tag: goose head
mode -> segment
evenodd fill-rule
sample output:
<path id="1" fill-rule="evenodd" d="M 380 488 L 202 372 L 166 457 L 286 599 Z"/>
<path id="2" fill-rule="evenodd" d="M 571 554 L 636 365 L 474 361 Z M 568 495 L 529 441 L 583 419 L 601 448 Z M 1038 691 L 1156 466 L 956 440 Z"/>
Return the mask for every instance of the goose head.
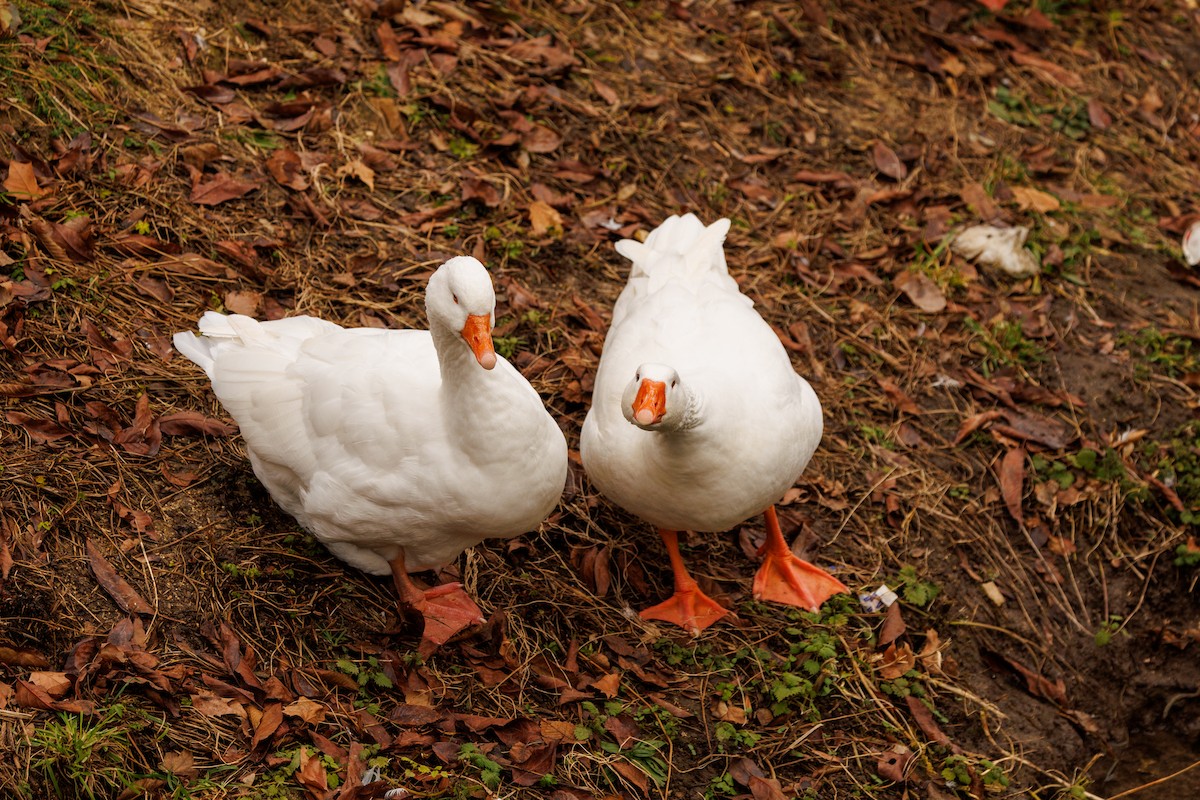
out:
<path id="1" fill-rule="evenodd" d="M 644 363 L 638 367 L 622 394 L 621 408 L 626 420 L 644 430 L 653 431 L 667 431 L 680 430 L 690 426 L 694 420 L 694 403 L 691 393 L 683 383 L 675 369 L 666 365 L 654 363 Z"/>
<path id="2" fill-rule="evenodd" d="M 485 267 L 475 257 L 461 256 L 449 260 L 436 270 L 429 280 L 426 292 L 426 308 L 431 330 L 450 331 L 459 336 L 470 349 L 479 365 L 488 371 L 494 368 L 497 362 L 491 334 L 494 323 L 495 295 L 491 278 Z"/>

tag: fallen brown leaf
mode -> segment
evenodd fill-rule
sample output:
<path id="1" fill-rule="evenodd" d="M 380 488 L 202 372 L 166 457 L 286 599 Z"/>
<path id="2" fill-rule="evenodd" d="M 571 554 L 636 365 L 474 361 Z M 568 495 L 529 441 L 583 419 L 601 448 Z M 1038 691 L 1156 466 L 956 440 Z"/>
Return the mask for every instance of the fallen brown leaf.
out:
<path id="1" fill-rule="evenodd" d="M 536 74 L 549 74 L 563 70 L 571 66 L 575 63 L 574 55 L 553 43 L 551 35 L 547 34 L 536 38 L 518 42 L 509 47 L 505 52 L 508 56 L 533 64 L 539 64 L 543 69 L 535 69 Z"/>
<path id="2" fill-rule="evenodd" d="M 164 435 L 205 435 L 218 437 L 229 436 L 237 431 L 236 427 L 220 420 L 202 415 L 198 412 L 190 411 L 185 411 L 159 417 L 159 427 Z"/>
<path id="3" fill-rule="evenodd" d="M 384 57 L 389 61 L 398 61 L 402 58 L 402 53 L 396 33 L 389 22 L 385 20 L 379 24 L 376 30 L 376 37 L 380 45 L 380 50 Z"/>
<path id="4" fill-rule="evenodd" d="M 198 183 L 191 192 L 190 198 L 193 203 L 210 206 L 219 204 L 229 200 L 241 197 L 259 188 L 260 183 L 253 181 L 245 181 L 234 178 L 227 173 L 219 172 L 207 182 Z"/>
<path id="5" fill-rule="evenodd" d="M 995 665 L 1004 667 L 1022 677 L 1025 683 L 1025 688 L 1033 695 L 1050 701 L 1061 707 L 1066 707 L 1068 703 L 1065 688 L 1065 684 L 1061 678 L 1051 680 L 1044 675 L 1028 667 L 1015 659 L 996 651 L 981 647 L 981 652 L 985 656 L 985 660 Z"/>
<path id="6" fill-rule="evenodd" d="M 935 629 L 927 629 L 925 633 L 925 639 L 920 651 L 917 655 L 918 660 L 925 666 L 926 670 L 940 670 L 943 660 L 939 635 Z"/>
<path id="7" fill-rule="evenodd" d="M 375 171 L 364 163 L 361 159 L 354 159 L 338 168 L 337 174 L 341 176 L 346 176 L 353 177 L 357 179 L 367 186 L 369 190 L 374 191 L 374 185 Z"/>
<path id="8" fill-rule="evenodd" d="M 971 182 L 964 185 L 960 191 L 960 196 L 962 200 L 975 210 L 979 217 L 985 221 L 990 221 L 999 216 L 1000 210 L 996 203 L 987 193 L 984 187 L 979 182 Z"/>
<path id="9" fill-rule="evenodd" d="M 577 727 L 574 722 L 563 720 L 542 720 L 539 725 L 542 739 L 548 742 L 556 742 L 563 741 L 572 742 L 576 741 L 576 733 Z"/>
<path id="10" fill-rule="evenodd" d="M 51 697 L 57 699 L 61 698 L 69 692 L 72 686 L 72 680 L 65 672 L 33 671 L 28 678 L 29 682 L 41 688 Z"/>
<path id="11" fill-rule="evenodd" d="M 27 162 L 14 161 L 9 162 L 9 172 L 3 183 L 4 190 L 19 200 L 31 200 L 36 199 L 48 193 L 48 190 L 44 189 L 38 185 L 33 165 Z"/>
<path id="12" fill-rule="evenodd" d="M 571 563 L 576 568 L 591 590 L 598 597 L 606 596 L 610 587 L 611 577 L 609 565 L 610 555 L 608 546 L 575 548 L 571 554 Z"/>
<path id="13" fill-rule="evenodd" d="M 457 713 L 453 716 L 473 733 L 478 733 L 495 728 L 502 727 L 513 723 L 515 719 L 507 717 L 486 716 L 467 713 Z"/>
<path id="14" fill-rule="evenodd" d="M 591 685 L 610 699 L 616 697 L 619 691 L 620 681 L 620 674 L 614 671 L 595 681 Z"/>
<path id="15" fill-rule="evenodd" d="M 922 413 L 921 409 L 910 396 L 903 392 L 895 382 L 882 376 L 877 376 L 876 381 L 884 392 L 885 396 L 890 400 L 897 410 L 914 415 L 918 415 Z"/>
<path id="16" fill-rule="evenodd" d="M 953 747 L 951 740 L 938 725 L 930 709 L 918 698 L 910 694 L 905 698 L 911 714 L 918 725 L 931 742 L 947 747 Z"/>
<path id="17" fill-rule="evenodd" d="M 1030 187 L 1011 187 L 1012 196 L 1020 209 L 1025 210 L 1032 210 L 1043 213 L 1059 210 L 1061 206 L 1060 201 L 1054 196 L 1046 192 Z"/>
<path id="18" fill-rule="evenodd" d="M 1092 98 L 1087 101 L 1087 111 L 1090 124 L 1098 130 L 1104 130 L 1111 126 L 1113 119 L 1111 115 L 1098 98 Z"/>
<path id="19" fill-rule="evenodd" d="M 893 643 L 884 650 L 879 667 L 880 676 L 887 680 L 893 680 L 902 676 L 915 666 L 915 655 L 907 642 L 897 645 Z"/>
<path id="20" fill-rule="evenodd" d="M 160 765 L 163 770 L 186 780 L 190 780 L 198 775 L 199 771 L 195 766 L 194 756 L 191 752 L 183 750 L 165 752 L 161 760 Z"/>
<path id="21" fill-rule="evenodd" d="M 1032 411 L 1019 412 L 1005 409 L 1002 413 L 1008 424 L 994 426 L 995 430 L 1010 436 L 1043 444 L 1054 449 L 1063 449 L 1078 437 L 1064 421 Z"/>
<path id="22" fill-rule="evenodd" d="M 191 694 L 191 706 L 194 711 L 206 717 L 235 716 L 245 719 L 247 715 L 243 705 L 234 700 L 207 693 Z"/>
<path id="23" fill-rule="evenodd" d="M 895 602 L 886 610 L 884 622 L 880 630 L 878 642 L 879 646 L 890 645 L 906 632 L 906 625 L 902 616 L 900 603 Z"/>
<path id="24" fill-rule="evenodd" d="M 51 663 L 41 654 L 33 650 L 5 645 L 0 645 L 0 663 L 18 667 L 36 669 L 48 669 Z"/>
<path id="25" fill-rule="evenodd" d="M 477 200 L 490 208 L 500 205 L 502 199 L 499 190 L 489 182 L 473 177 L 469 177 L 463 180 L 461 187 L 461 201 Z"/>
<path id="26" fill-rule="evenodd" d="M 94 233 L 90 216 L 86 215 L 74 216 L 61 223 L 52 223 L 30 214 L 30 224 L 37 235 L 40 242 L 57 257 L 61 258 L 65 257 L 78 263 L 83 263 L 92 259 L 94 251 Z"/>
<path id="27" fill-rule="evenodd" d="M 155 299 L 164 304 L 170 304 L 174 298 L 174 291 L 166 281 L 146 274 L 141 274 L 134 283 L 139 292 Z"/>
<path id="28" fill-rule="evenodd" d="M 261 717 L 255 727 L 255 731 L 250 744 L 252 751 L 261 743 L 269 739 L 278 729 L 283 722 L 282 703 L 270 703 L 262 710 Z"/>
<path id="29" fill-rule="evenodd" d="M 615 106 L 619 104 L 619 96 L 613 88 L 598 78 L 593 78 L 593 87 L 597 94 L 607 103 L 611 106 Z"/>
<path id="30" fill-rule="evenodd" d="M 233 290 L 226 293 L 223 302 L 226 309 L 233 313 L 253 317 L 259 316 L 262 308 L 263 296 L 260 292 L 252 291 Z"/>
<path id="31" fill-rule="evenodd" d="M 310 724 L 316 724 L 323 721 L 327 710 L 325 705 L 306 697 L 301 697 L 282 709 L 284 715 L 296 717 Z"/>
<path id="32" fill-rule="evenodd" d="M 14 702 L 21 707 L 52 711 L 58 711 L 75 714 L 83 714 L 90 715 L 95 713 L 95 702 L 87 700 L 55 700 L 42 688 L 28 681 L 22 680 L 17 680 L 15 685 Z"/>
<path id="33" fill-rule="evenodd" d="M 562 137 L 550 128 L 540 125 L 534 125 L 532 129 L 524 133 L 521 137 L 521 144 L 527 151 L 535 153 L 550 153 L 557 149 L 562 141 Z"/>
<path id="34" fill-rule="evenodd" d="M 644 797 L 648 795 L 649 779 L 646 773 L 629 761 L 622 760 L 613 762 L 610 765 L 618 774 L 638 788 Z"/>
<path id="35" fill-rule="evenodd" d="M 74 435 L 72 432 L 53 420 L 39 419 L 19 411 L 9 411 L 4 415 L 8 422 L 23 427 L 31 438 L 36 442 L 42 444 L 59 440 Z"/>
<path id="36" fill-rule="evenodd" d="M 641 734 L 641 730 L 631 717 L 626 714 L 615 716 L 610 716 L 606 718 L 603 726 L 614 738 L 620 748 L 624 749 L 634 742 Z"/>
<path id="37" fill-rule="evenodd" d="M 1069 539 L 1054 535 L 1048 537 L 1047 548 L 1056 554 L 1065 557 L 1074 554 L 1077 550 L 1076 545 Z"/>
<path id="38" fill-rule="evenodd" d="M 894 286 L 907 296 L 914 305 L 921 310 L 928 313 L 938 313 L 946 308 L 947 302 L 943 292 L 932 279 L 922 273 L 905 271 L 898 274 L 893 280 Z"/>
<path id="39" fill-rule="evenodd" d="M 881 778 L 898 783 L 902 783 L 906 780 L 907 770 L 915 756 L 905 745 L 896 744 L 892 749 L 880 754 L 876 764 L 876 771 Z"/>
<path id="40" fill-rule="evenodd" d="M 1048 60 L 1032 54 L 1018 51 L 1012 51 L 1011 56 L 1012 60 L 1019 65 L 1028 66 L 1040 71 L 1054 81 L 1072 89 L 1080 89 L 1083 85 L 1083 80 L 1080 75 Z"/>
<path id="41" fill-rule="evenodd" d="M 310 182 L 308 177 L 303 168 L 302 161 L 299 155 L 290 149 L 283 148 L 275 151 L 266 162 L 267 171 L 278 184 L 297 191 L 303 191 L 309 188 Z"/>
<path id="42" fill-rule="evenodd" d="M 310 797 L 322 799 L 328 790 L 328 776 L 321 758 L 309 755 L 307 747 L 301 746 L 299 752 L 299 766 L 295 775 L 296 779 L 309 793 Z"/>
<path id="43" fill-rule="evenodd" d="M 732 762 L 728 767 L 729 774 L 737 783 L 743 786 L 749 786 L 751 778 L 756 777 L 761 778 L 765 778 L 766 774 L 757 763 L 748 757 L 742 757 Z"/>
<path id="44" fill-rule="evenodd" d="M 747 711 L 743 706 L 736 703 L 730 703 L 724 700 L 718 700 L 713 703 L 712 708 L 714 717 L 722 721 L 729 722 L 738 725 L 742 725 L 746 723 L 748 719 Z"/>
<path id="45" fill-rule="evenodd" d="M 801 183 L 814 184 L 833 183 L 843 188 L 853 188 L 858 182 L 847 173 L 842 171 L 818 171 L 817 170 L 799 170 L 793 174 L 793 178 Z"/>
<path id="46" fill-rule="evenodd" d="M 543 236 L 547 234 L 554 236 L 561 235 L 563 228 L 563 220 L 561 214 L 549 204 L 539 200 L 534 200 L 528 207 L 531 229 L 534 236 Z"/>
<path id="47" fill-rule="evenodd" d="M 903 180 L 908 175 L 908 169 L 893 150 L 881 141 L 876 140 L 872 150 L 872 155 L 876 168 L 883 174 L 897 181 Z"/>
<path id="48" fill-rule="evenodd" d="M 233 102 L 237 97 L 236 93 L 230 87 L 211 84 L 203 84 L 192 86 L 183 87 L 183 91 L 193 95 L 200 99 L 219 106 Z"/>
<path id="49" fill-rule="evenodd" d="M 787 800 L 788 795 L 785 795 L 778 779 L 751 775 L 748 784 L 753 800 Z"/>
<path id="50" fill-rule="evenodd" d="M 960 443 L 977 430 L 986 424 L 1004 417 L 1004 412 L 996 410 L 991 410 L 984 412 L 976 413 L 963 421 L 952 443 L 956 445 Z"/>
<path id="51" fill-rule="evenodd" d="M 998 472 L 998 480 L 1006 507 L 1011 515 L 1018 524 L 1025 524 L 1022 509 L 1023 483 L 1024 481 L 1026 453 L 1020 446 L 1007 450 L 1001 461 Z"/>
<path id="52" fill-rule="evenodd" d="M 93 539 L 89 538 L 86 545 L 90 566 L 100 585 L 117 603 L 126 613 L 153 614 L 154 610 L 116 571 L 100 550 Z"/>

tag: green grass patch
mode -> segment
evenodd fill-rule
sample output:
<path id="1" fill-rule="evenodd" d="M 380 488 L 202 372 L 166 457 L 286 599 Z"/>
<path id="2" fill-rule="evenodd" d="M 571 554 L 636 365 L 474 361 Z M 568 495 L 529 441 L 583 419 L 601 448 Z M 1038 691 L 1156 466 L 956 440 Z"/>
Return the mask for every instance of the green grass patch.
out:
<path id="1" fill-rule="evenodd" d="M 1046 355 L 1043 347 L 1026 336 L 1019 320 L 1003 320 L 993 323 L 990 328 L 984 328 L 981 324 L 970 317 L 964 317 L 964 326 L 975 335 L 969 346 L 971 350 L 980 356 L 980 371 L 986 378 L 1002 367 L 1022 366 L 1046 360 Z"/>
<path id="2" fill-rule="evenodd" d="M 115 68 L 119 60 L 105 49 L 106 33 L 98 29 L 98 20 L 86 6 L 57 0 L 41 3 L 18 0 L 14 3 L 23 18 L 19 32 L 45 44 L 43 51 L 0 42 L 0 80 L 11 97 L 41 123 L 42 131 L 28 124 L 28 115 L 24 119 L 25 125 L 17 127 L 27 139 L 44 132 L 53 137 L 68 137 L 116 120 L 119 111 L 107 101 L 108 87 L 120 83 Z"/>

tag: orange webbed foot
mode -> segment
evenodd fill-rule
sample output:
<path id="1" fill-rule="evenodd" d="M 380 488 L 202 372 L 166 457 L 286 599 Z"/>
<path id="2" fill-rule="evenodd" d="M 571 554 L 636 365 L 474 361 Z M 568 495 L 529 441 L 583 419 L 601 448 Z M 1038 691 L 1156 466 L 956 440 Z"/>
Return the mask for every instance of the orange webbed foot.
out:
<path id="1" fill-rule="evenodd" d="M 815 612 L 831 596 L 850 591 L 843 583 L 829 573 L 790 553 L 782 556 L 769 552 L 754 579 L 753 592 L 755 599 L 795 606 Z"/>
<path id="2" fill-rule="evenodd" d="M 817 611 L 826 600 L 836 594 L 849 592 L 849 588 L 829 573 L 794 555 L 784 540 L 773 506 L 766 511 L 767 539 L 760 551 L 766 556 L 755 577 L 753 589 L 754 598 L 804 608 L 810 611 Z"/>
<path id="3" fill-rule="evenodd" d="M 640 612 L 640 617 L 673 623 L 696 635 L 731 612 L 709 597 L 703 592 L 684 566 L 679 549 L 677 531 L 659 529 L 671 563 L 674 577 L 675 591 L 670 599 Z"/>
<path id="4" fill-rule="evenodd" d="M 695 635 L 712 625 L 731 612 L 709 597 L 697 587 L 693 589 L 679 589 L 668 600 L 639 612 L 642 618 L 663 621 L 673 623 Z"/>

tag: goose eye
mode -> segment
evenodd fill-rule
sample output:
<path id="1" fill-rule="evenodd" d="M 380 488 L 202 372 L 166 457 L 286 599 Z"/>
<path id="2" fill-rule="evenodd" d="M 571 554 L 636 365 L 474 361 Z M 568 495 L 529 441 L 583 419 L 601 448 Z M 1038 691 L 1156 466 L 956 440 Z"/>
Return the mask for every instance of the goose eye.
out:
<path id="1" fill-rule="evenodd" d="M 459 304 L 459 300 L 456 294 L 452 293 L 452 297 L 453 301 L 455 304 Z"/>
<path id="2" fill-rule="evenodd" d="M 640 371 L 635 373 L 635 381 L 640 382 L 641 378 Z"/>
<path id="3" fill-rule="evenodd" d="M 671 387 L 672 389 L 676 387 L 677 383 L 677 379 L 673 379 L 671 383 Z"/>

